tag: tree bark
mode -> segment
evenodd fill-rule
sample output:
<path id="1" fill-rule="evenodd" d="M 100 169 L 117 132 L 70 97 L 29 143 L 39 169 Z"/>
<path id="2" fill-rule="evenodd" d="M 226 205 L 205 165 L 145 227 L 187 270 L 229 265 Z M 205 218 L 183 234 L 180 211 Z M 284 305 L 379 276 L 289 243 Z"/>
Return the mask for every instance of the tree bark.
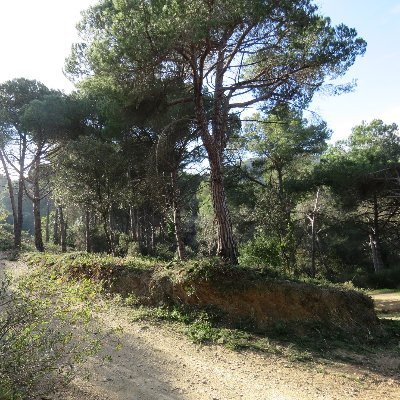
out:
<path id="1" fill-rule="evenodd" d="M 25 168 L 25 161 L 27 146 L 27 137 L 24 133 L 20 139 L 20 147 L 19 170 L 18 188 L 17 199 L 17 218 L 14 233 L 14 245 L 17 249 L 21 248 L 22 233 L 23 219 L 23 204 L 24 192 L 25 180 L 24 176 Z"/>
<path id="2" fill-rule="evenodd" d="M 50 240 L 50 200 L 48 195 L 47 200 L 46 217 L 45 236 L 45 240 L 46 244 L 48 244 Z"/>
<path id="3" fill-rule="evenodd" d="M 54 215 L 53 234 L 53 243 L 56 245 L 60 245 L 60 240 L 59 221 L 59 207 L 56 207 Z"/>
<path id="4" fill-rule="evenodd" d="M 129 212 L 130 230 L 130 235 L 132 239 L 132 240 L 136 242 L 138 240 L 138 236 L 137 221 L 135 214 L 135 210 L 131 205 L 129 208 Z"/>
<path id="5" fill-rule="evenodd" d="M 104 233 L 106 237 L 106 239 L 108 250 L 107 248 L 108 253 L 113 254 L 115 249 L 114 248 L 114 247 L 111 224 L 111 210 L 108 206 L 108 209 L 101 212 Z"/>
<path id="6" fill-rule="evenodd" d="M 217 232 L 218 241 L 217 246 L 217 255 L 227 262 L 234 265 L 238 264 L 238 253 L 236 244 L 234 239 L 233 230 L 224 187 L 223 183 L 222 158 L 226 143 L 226 112 L 223 108 L 221 97 L 214 101 L 214 116 L 212 130 L 212 135 L 209 133 L 208 120 L 205 110 L 200 87 L 199 86 L 197 93 L 195 93 L 196 103 L 195 102 L 196 117 L 200 130 L 201 138 L 207 153 L 210 166 L 210 178 L 211 192 Z M 218 82 L 218 86 L 222 86 L 222 82 Z"/>
<path id="7" fill-rule="evenodd" d="M 40 198 L 39 176 L 40 160 L 42 148 L 39 146 L 35 155 L 33 166 L 33 182 L 32 180 L 33 188 L 33 195 L 31 199 L 33 204 L 34 228 L 35 248 L 36 246 L 37 251 L 42 252 L 44 251 L 44 247 L 42 235 L 42 228 L 40 208 L 41 196 Z"/>
<path id="8" fill-rule="evenodd" d="M 92 245 L 91 247 L 92 242 L 91 238 L 90 221 L 90 212 L 89 210 L 85 210 L 84 221 L 85 219 L 85 246 L 86 252 L 90 253 L 92 250 Z"/>
<path id="9" fill-rule="evenodd" d="M 372 229 L 369 235 L 370 244 L 372 259 L 373 264 L 375 272 L 378 272 L 384 269 L 384 264 L 382 259 L 382 255 L 380 243 L 379 224 L 379 214 L 377 194 L 374 192 L 373 205 L 373 224 Z"/>
<path id="10" fill-rule="evenodd" d="M 177 183 L 177 171 L 173 170 L 171 173 L 171 179 L 172 199 L 173 221 L 174 224 L 175 238 L 177 250 L 177 255 L 179 260 L 183 260 L 185 257 L 185 252 L 183 239 L 182 228 L 182 222 L 179 195 L 180 197 L 179 189 Z"/>
<path id="11" fill-rule="evenodd" d="M 219 157 L 210 157 L 211 177 L 211 189 L 215 219 L 217 226 L 218 243 L 217 244 L 217 255 L 226 261 L 232 264 L 237 264 L 238 260 L 238 256 L 236 244 L 234 240 L 233 230 L 229 211 L 227 205 L 227 200 L 223 183 L 222 170 Z"/>
<path id="12" fill-rule="evenodd" d="M 15 243 L 16 234 L 16 230 L 18 217 L 15 199 L 14 187 L 9 173 L 8 167 L 5 160 L 2 150 L 1 148 L 0 151 L 0 159 L 3 167 L 7 182 L 9 194 L 10 201 L 12 210 L 13 219 L 13 223 L 14 243 Z"/>
<path id="13" fill-rule="evenodd" d="M 67 236 L 67 226 L 66 221 L 64 217 L 63 207 L 59 205 L 58 210 L 59 215 L 60 231 L 60 237 L 61 251 L 66 253 L 67 249 L 67 244 L 66 240 Z"/>
<path id="14" fill-rule="evenodd" d="M 315 200 L 313 209 L 310 216 L 309 217 L 311 228 L 311 263 L 310 276 L 315 279 L 316 273 L 316 260 L 317 242 L 316 244 L 317 238 L 317 223 L 318 207 L 320 190 L 318 187 Z"/>

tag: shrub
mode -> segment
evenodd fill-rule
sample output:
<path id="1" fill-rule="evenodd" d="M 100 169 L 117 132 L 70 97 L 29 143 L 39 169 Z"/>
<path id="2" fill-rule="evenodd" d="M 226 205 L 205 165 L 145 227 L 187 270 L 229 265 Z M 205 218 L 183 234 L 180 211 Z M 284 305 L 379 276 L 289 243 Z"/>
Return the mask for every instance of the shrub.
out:
<path id="1" fill-rule="evenodd" d="M 279 247 L 279 243 L 274 238 L 268 237 L 263 234 L 257 234 L 253 240 L 244 245 L 240 252 L 240 264 L 248 266 L 268 266 L 281 267 L 281 260 Z"/>
<path id="2" fill-rule="evenodd" d="M 12 249 L 14 244 L 13 235 L 13 229 L 12 225 L 6 224 L 0 224 L 0 251 L 6 251 Z"/>
<path id="3" fill-rule="evenodd" d="M 381 289 L 385 288 L 392 289 L 400 288 L 400 268 L 399 267 L 393 268 L 384 269 L 380 271 L 375 273 L 362 274 L 354 275 L 353 282 L 356 286 L 364 288 L 377 289 Z"/>
<path id="4" fill-rule="evenodd" d="M 0 399 L 22 399 L 50 391 L 56 381 L 69 379 L 73 377 L 76 365 L 98 349 L 99 341 L 95 337 L 96 331 L 92 315 L 93 301 L 98 290 L 96 286 L 88 281 L 72 282 L 62 282 L 62 278 L 46 274 L 41 268 L 10 287 L 10 279 L 4 280 L 1 286 L 0 295 Z"/>

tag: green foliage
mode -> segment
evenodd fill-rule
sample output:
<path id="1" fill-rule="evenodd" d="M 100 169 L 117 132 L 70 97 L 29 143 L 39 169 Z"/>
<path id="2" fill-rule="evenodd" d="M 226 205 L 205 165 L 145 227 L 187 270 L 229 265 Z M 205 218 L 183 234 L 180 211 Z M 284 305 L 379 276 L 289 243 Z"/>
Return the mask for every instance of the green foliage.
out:
<path id="1" fill-rule="evenodd" d="M 356 286 L 367 289 L 400 289 L 400 267 L 393 267 L 372 273 L 366 273 L 365 271 L 361 271 L 357 274 L 353 276 L 352 280 Z"/>
<path id="2" fill-rule="evenodd" d="M 159 258 L 161 260 L 166 261 L 170 261 L 174 258 L 175 254 L 174 250 L 171 249 L 171 246 L 165 243 L 158 243 L 160 244 L 156 244 L 153 252 L 155 257 Z"/>
<path id="3" fill-rule="evenodd" d="M 81 279 L 90 279 L 102 285 L 106 283 L 107 287 L 111 284 L 114 277 L 126 269 L 133 271 L 152 268 L 158 265 L 166 265 L 162 261 L 148 257 L 128 257 L 124 258 L 103 254 L 97 254 L 81 252 L 58 254 L 52 254 L 28 253 L 25 258 L 29 265 L 42 267 L 54 274 L 60 274 L 70 278 Z"/>
<path id="4" fill-rule="evenodd" d="M 281 253 L 279 248 L 280 244 L 276 238 L 260 233 L 255 235 L 254 239 L 243 246 L 240 251 L 240 264 L 247 266 L 271 266 L 277 268 L 281 267 L 281 259 L 280 255 Z"/>
<path id="5" fill-rule="evenodd" d="M 197 233 L 197 239 L 199 246 L 199 253 L 209 256 L 215 254 L 217 238 L 217 229 L 215 223 L 212 201 L 209 182 L 204 181 L 201 182 L 197 191 L 196 196 L 198 203 L 198 214 L 196 223 Z"/>
<path id="6" fill-rule="evenodd" d="M 8 281 L 3 282 L 0 293 L 0 359 L 0 391 L 5 399 L 17 399 L 30 398 L 39 393 L 43 395 L 54 387 L 60 379 L 69 381 L 76 373 L 75 367 L 99 349 L 99 341 L 93 315 L 95 310 L 94 303 L 100 289 L 90 281 L 68 282 L 59 274 L 54 274 L 40 267 L 11 286 Z"/>
<path id="7" fill-rule="evenodd" d="M 0 251 L 3 251 L 10 250 L 14 247 L 14 243 L 13 228 L 11 225 L 7 224 L 0 224 Z"/>

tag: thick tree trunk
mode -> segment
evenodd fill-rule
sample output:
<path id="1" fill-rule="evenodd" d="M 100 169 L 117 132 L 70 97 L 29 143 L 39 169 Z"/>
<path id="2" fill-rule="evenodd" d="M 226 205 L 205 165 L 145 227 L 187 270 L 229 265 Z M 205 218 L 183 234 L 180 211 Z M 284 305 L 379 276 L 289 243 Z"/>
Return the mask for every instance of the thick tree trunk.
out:
<path id="1" fill-rule="evenodd" d="M 182 222 L 180 204 L 180 200 L 179 196 L 180 196 L 179 190 L 177 182 L 177 171 L 175 170 L 171 172 L 172 203 L 173 219 L 176 245 L 177 249 L 177 255 L 179 260 L 183 260 L 185 257 L 185 252 L 183 239 L 182 228 Z"/>
<path id="2" fill-rule="evenodd" d="M 211 171 L 210 175 L 211 181 L 211 190 L 213 206 L 217 228 L 218 243 L 217 246 L 217 254 L 224 260 L 229 263 L 234 264 L 238 264 L 238 254 L 236 244 L 234 238 L 231 220 L 227 204 L 227 200 L 223 182 L 222 161 L 223 155 L 228 139 L 227 135 L 229 110 L 228 105 L 229 101 L 225 95 L 224 84 L 224 75 L 226 71 L 224 67 L 225 60 L 225 46 L 227 37 L 220 42 L 215 69 L 214 96 L 212 102 L 211 133 L 210 130 L 209 110 L 206 111 L 203 95 L 204 79 L 203 71 L 205 58 L 198 57 L 196 49 L 193 49 L 191 55 L 191 62 L 193 77 L 193 83 L 195 103 L 195 112 L 201 138 L 207 153 Z"/>
<path id="3" fill-rule="evenodd" d="M 227 200 L 223 183 L 222 170 L 219 157 L 210 157 L 211 179 L 211 189 L 214 213 L 217 226 L 218 241 L 217 246 L 217 254 L 223 259 L 232 264 L 237 264 L 238 260 L 238 256 L 236 244 L 234 240 L 233 230 L 229 211 L 227 205 Z"/>
<path id="4" fill-rule="evenodd" d="M 206 149 L 210 166 L 210 178 L 211 192 L 217 230 L 218 243 L 217 244 L 217 255 L 227 262 L 234 265 L 238 263 L 238 256 L 237 247 L 234 239 L 233 230 L 224 187 L 223 183 L 222 160 L 223 154 L 226 144 L 226 126 L 227 112 L 223 105 L 224 100 L 221 91 L 214 102 L 214 114 L 212 130 L 212 135 L 210 135 L 207 115 L 205 111 L 201 90 L 201 85 L 196 95 L 196 118 L 199 125 L 202 141 Z M 222 81 L 219 81 L 217 85 L 222 87 Z"/>

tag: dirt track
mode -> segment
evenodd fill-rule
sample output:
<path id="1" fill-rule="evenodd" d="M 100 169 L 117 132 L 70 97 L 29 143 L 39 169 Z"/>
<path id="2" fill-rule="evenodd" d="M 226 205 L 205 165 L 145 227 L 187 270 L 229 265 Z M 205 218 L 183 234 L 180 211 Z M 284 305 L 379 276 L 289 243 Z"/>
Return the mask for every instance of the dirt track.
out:
<path id="1" fill-rule="evenodd" d="M 344 363 L 307 363 L 291 362 L 284 358 L 251 352 L 234 352 L 219 346 L 198 346 L 193 344 L 185 337 L 164 326 L 131 321 L 129 309 L 119 308 L 102 313 L 102 323 L 107 327 L 120 325 L 123 330 L 120 350 L 116 349 L 116 341 L 111 339 L 105 345 L 104 352 L 89 361 L 87 366 L 91 373 L 90 380 L 77 379 L 65 390 L 49 397 L 53 399 L 78 400 L 213 400 L 334 400 L 348 399 L 371 400 L 379 399 L 392 400 L 400 400 L 400 377 L 387 372 L 383 367 L 389 363 L 400 373 L 400 357 L 389 357 L 379 360 L 382 370 L 377 363 L 377 371 Z M 22 270 L 23 264 L 7 263 L 7 268 L 15 273 Z M 104 354 L 111 355 L 112 361 L 101 362 Z M 4 262 L 0 262 L 0 270 L 4 268 Z"/>
<path id="2" fill-rule="evenodd" d="M 400 292 L 394 292 L 390 293 L 378 294 L 373 295 L 374 300 L 375 302 L 375 306 L 377 311 L 383 313 L 400 313 Z"/>

